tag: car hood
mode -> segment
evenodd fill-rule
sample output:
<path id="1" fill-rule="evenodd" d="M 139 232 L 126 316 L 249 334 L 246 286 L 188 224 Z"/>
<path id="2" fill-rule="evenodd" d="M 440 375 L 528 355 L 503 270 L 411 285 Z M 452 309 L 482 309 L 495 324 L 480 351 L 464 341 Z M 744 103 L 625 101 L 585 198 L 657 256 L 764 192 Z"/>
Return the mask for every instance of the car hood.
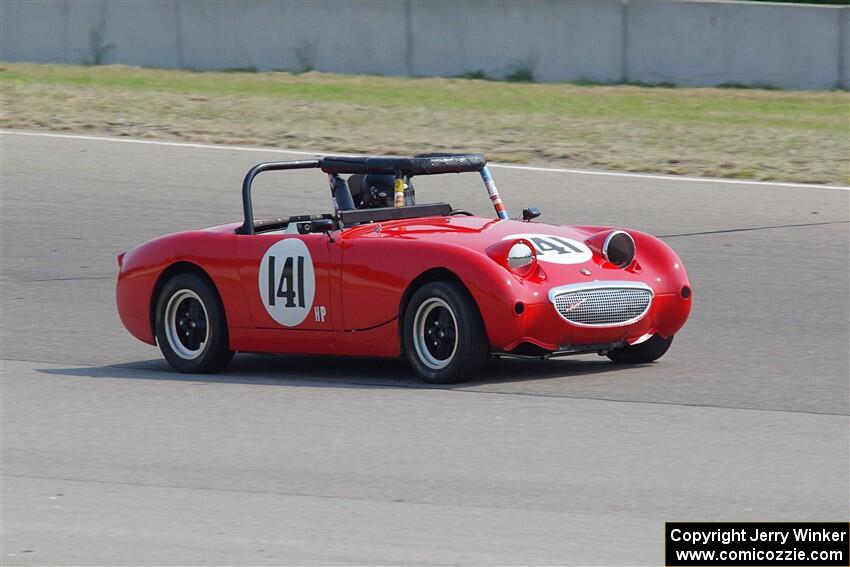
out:
<path id="1" fill-rule="evenodd" d="M 458 215 L 445 217 L 432 217 L 387 221 L 380 223 L 382 237 L 424 240 L 437 240 L 445 242 L 454 242 L 474 248 L 481 247 L 485 248 L 514 234 L 536 233 L 553 235 L 582 240 L 589 236 L 585 227 L 555 225 L 544 223 Z M 346 230 L 346 237 L 356 237 L 358 233 L 374 231 L 376 225 L 370 224 Z"/>
<path id="2" fill-rule="evenodd" d="M 407 219 L 380 223 L 380 229 L 376 231 L 376 225 L 366 225 L 346 230 L 343 238 L 356 238 L 368 235 L 388 238 L 458 245 L 483 253 L 490 247 L 504 240 L 522 238 L 532 241 L 541 260 L 563 264 L 575 264 L 590 261 L 590 251 L 584 241 L 593 234 L 613 227 L 560 226 L 545 223 L 466 216 L 450 216 Z"/>
<path id="3" fill-rule="evenodd" d="M 680 285 L 686 275 L 677 256 L 665 243 L 654 237 L 636 230 L 605 226 L 556 225 L 544 223 L 465 216 L 408 219 L 384 222 L 379 225 L 366 225 L 345 230 L 342 238 L 370 238 L 399 239 L 467 248 L 486 255 L 487 249 L 500 242 L 516 238 L 524 238 L 534 245 L 540 265 L 548 276 L 549 284 L 566 283 L 591 280 L 615 280 L 648 282 L 658 292 Z M 588 246 L 587 240 L 595 234 L 616 229 L 626 231 L 634 238 L 636 246 L 636 262 L 626 269 L 621 269 L 611 264 Z M 676 278 L 669 278 L 676 271 Z"/>

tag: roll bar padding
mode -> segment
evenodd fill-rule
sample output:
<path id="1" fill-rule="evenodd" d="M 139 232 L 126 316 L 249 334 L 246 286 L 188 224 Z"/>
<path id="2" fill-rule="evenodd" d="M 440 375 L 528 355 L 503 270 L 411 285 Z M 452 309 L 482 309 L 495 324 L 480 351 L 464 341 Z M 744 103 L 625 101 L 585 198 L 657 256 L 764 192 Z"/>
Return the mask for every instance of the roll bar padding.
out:
<path id="1" fill-rule="evenodd" d="M 391 156 L 369 157 L 354 157 L 332 156 L 324 157 L 319 160 L 319 166 L 325 173 L 334 174 L 387 174 L 408 176 L 470 172 L 480 172 L 487 162 L 483 156 L 476 154 L 442 154 L 428 157 L 397 157 Z"/>

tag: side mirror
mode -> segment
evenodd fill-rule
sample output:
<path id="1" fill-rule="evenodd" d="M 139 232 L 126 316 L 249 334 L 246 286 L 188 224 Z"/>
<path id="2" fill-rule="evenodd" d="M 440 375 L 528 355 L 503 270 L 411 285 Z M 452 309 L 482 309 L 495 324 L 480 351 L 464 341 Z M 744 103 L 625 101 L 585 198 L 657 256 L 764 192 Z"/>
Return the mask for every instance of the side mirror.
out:
<path id="1" fill-rule="evenodd" d="M 336 229 L 335 224 L 333 220 L 329 219 L 314 219 L 307 223 L 299 223 L 298 227 L 298 231 L 300 234 L 323 233 L 327 233 Z"/>
<path id="2" fill-rule="evenodd" d="M 312 220 L 310 223 L 310 233 L 327 233 L 336 229 L 335 224 L 333 220 L 329 219 L 320 219 L 316 220 Z"/>
<path id="3" fill-rule="evenodd" d="M 522 214 L 522 220 L 527 222 L 535 218 L 540 217 L 541 213 L 539 209 L 534 207 L 531 207 L 523 209 Z"/>

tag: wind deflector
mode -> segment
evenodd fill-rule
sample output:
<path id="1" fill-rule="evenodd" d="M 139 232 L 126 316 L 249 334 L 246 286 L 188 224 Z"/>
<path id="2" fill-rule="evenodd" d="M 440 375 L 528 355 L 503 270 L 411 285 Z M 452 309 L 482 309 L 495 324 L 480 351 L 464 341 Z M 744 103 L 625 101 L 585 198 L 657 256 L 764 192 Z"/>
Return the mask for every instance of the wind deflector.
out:
<path id="1" fill-rule="evenodd" d="M 438 156 L 422 157 L 394 157 L 390 156 L 370 157 L 352 157 L 330 156 L 319 159 L 319 167 L 327 174 L 386 174 L 412 176 L 450 173 L 479 172 L 486 166 L 486 161 L 483 156 L 476 154 L 443 154 Z"/>

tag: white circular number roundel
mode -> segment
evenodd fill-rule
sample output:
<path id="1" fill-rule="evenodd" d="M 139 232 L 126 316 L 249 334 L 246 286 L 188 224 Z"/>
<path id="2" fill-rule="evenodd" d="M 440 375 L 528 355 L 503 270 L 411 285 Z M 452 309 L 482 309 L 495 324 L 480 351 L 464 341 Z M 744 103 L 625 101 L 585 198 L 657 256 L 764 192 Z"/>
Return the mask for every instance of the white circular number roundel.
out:
<path id="1" fill-rule="evenodd" d="M 592 257 L 592 252 L 584 243 L 564 237 L 544 234 L 513 234 L 502 238 L 504 240 L 521 238 L 527 240 L 533 244 L 539 261 L 561 264 L 577 264 L 589 261 Z"/>
<path id="2" fill-rule="evenodd" d="M 277 323 L 289 327 L 299 325 L 306 317 L 312 308 L 315 292 L 315 275 L 311 256 L 307 247 L 302 241 L 296 238 L 286 238 L 275 243 L 266 252 L 261 261 L 258 280 L 260 295 L 266 310 Z"/>

